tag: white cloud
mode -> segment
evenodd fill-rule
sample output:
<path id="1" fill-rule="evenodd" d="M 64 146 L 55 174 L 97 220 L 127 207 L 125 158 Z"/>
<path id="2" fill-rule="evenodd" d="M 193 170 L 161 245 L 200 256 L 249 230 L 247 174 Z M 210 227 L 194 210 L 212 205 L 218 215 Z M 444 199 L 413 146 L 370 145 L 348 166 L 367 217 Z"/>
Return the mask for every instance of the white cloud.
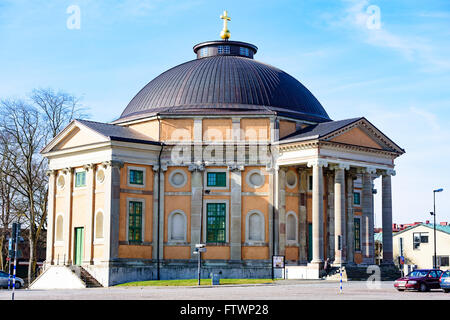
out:
<path id="1" fill-rule="evenodd" d="M 383 18 L 384 7 L 380 7 L 381 19 L 381 27 L 378 29 L 369 29 L 367 23 L 371 18 L 371 14 L 366 11 L 369 6 L 373 5 L 367 0 L 342 0 L 347 5 L 339 19 L 334 19 L 328 15 L 324 16 L 330 25 L 337 28 L 348 29 L 364 42 L 372 46 L 386 48 L 394 50 L 408 60 L 420 64 L 420 71 L 429 72 L 440 72 L 450 70 L 450 61 L 449 57 L 450 51 L 449 47 L 443 46 L 441 42 L 433 41 L 433 35 L 427 32 L 420 36 L 419 33 L 410 32 L 406 34 L 389 30 Z M 437 24 L 435 28 L 437 32 L 441 31 Z M 448 13 L 439 13 L 441 18 Z M 426 16 L 426 13 L 421 14 Z"/>

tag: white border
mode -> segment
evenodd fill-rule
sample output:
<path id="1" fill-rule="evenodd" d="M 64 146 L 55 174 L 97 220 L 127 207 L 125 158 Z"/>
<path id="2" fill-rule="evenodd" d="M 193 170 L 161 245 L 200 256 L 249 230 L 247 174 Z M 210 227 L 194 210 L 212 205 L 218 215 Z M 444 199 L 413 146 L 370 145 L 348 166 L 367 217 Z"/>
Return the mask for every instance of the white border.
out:
<path id="1" fill-rule="evenodd" d="M 55 224 L 54 233 L 55 231 L 54 240 L 55 238 L 54 245 L 56 246 L 60 246 L 64 245 L 64 214 L 62 213 L 57 213 L 55 219 Z M 59 217 L 62 217 L 62 223 L 61 227 L 62 239 L 58 240 L 57 236 L 58 232 L 57 233 L 58 226 L 57 222 Z"/>
<path id="2" fill-rule="evenodd" d="M 76 168 L 73 174 L 73 186 L 74 190 L 80 190 L 87 189 L 88 183 L 88 173 L 86 169 L 82 168 Z M 85 172 L 85 184 L 86 185 L 77 187 L 76 184 L 76 174 L 81 172 Z"/>
<path id="3" fill-rule="evenodd" d="M 361 221 L 362 223 L 362 217 L 360 216 L 354 215 L 354 219 L 358 219 L 359 220 L 359 224 L 360 228 L 359 233 L 360 237 L 359 242 L 359 250 L 356 249 L 356 247 L 355 242 L 356 244 L 355 237 L 355 225 L 353 220 L 353 239 L 354 245 L 353 243 L 354 248 L 354 252 L 358 253 L 362 253 L 363 252 L 362 243 L 362 226 Z"/>
<path id="4" fill-rule="evenodd" d="M 203 228 L 202 226 L 203 232 L 202 240 L 207 246 L 206 238 L 207 240 L 207 234 L 206 236 L 207 228 L 207 204 L 210 203 L 225 203 L 226 207 L 226 229 L 225 227 L 226 238 L 224 243 L 217 243 L 225 245 L 229 244 L 229 232 L 230 234 L 229 225 L 229 200 L 221 199 L 206 199 L 208 200 L 204 200 L 203 207 Z"/>
<path id="5" fill-rule="evenodd" d="M 226 168 L 209 168 L 204 171 L 204 189 L 207 190 L 228 190 L 229 188 L 229 170 Z M 226 186 L 224 187 L 212 187 L 207 185 L 207 176 L 208 172 L 225 172 L 226 174 Z"/>
<path id="6" fill-rule="evenodd" d="M 95 212 L 94 223 L 94 239 L 93 244 L 102 244 L 104 243 L 105 233 L 105 225 L 104 220 L 105 222 L 105 217 L 104 213 L 102 209 L 98 209 L 96 213 Z M 101 213 L 103 217 L 102 218 L 102 229 L 103 237 L 99 238 L 97 236 L 97 217 L 99 213 Z"/>
<path id="7" fill-rule="evenodd" d="M 169 183 L 170 183 L 172 187 L 177 188 L 181 188 L 185 186 L 188 180 L 188 179 L 187 175 L 185 171 L 181 169 L 176 169 L 172 171 L 169 176 Z M 180 173 L 182 174 L 184 178 L 184 182 L 180 185 L 176 185 L 172 182 L 172 178 L 176 173 Z"/>
<path id="8" fill-rule="evenodd" d="M 264 214 L 260 211 L 258 210 L 251 210 L 246 214 L 245 229 L 245 242 L 250 245 L 254 245 L 261 244 L 265 243 L 265 218 Z M 251 240 L 249 239 L 250 233 L 250 226 L 249 224 L 250 220 L 250 216 L 254 214 L 257 214 L 262 220 L 261 230 L 259 230 L 262 236 L 262 240 Z"/>
<path id="9" fill-rule="evenodd" d="M 297 186 L 298 180 L 297 174 L 293 171 L 292 170 L 288 170 L 286 173 L 286 185 L 289 189 L 293 189 Z M 288 182 L 288 177 L 287 177 L 290 173 L 294 175 L 295 179 L 295 183 L 292 185 L 291 186 Z"/>
<path id="10" fill-rule="evenodd" d="M 249 187 L 254 188 L 254 189 L 263 187 L 265 183 L 265 176 L 261 171 L 260 169 L 251 169 L 246 175 L 246 182 Z M 256 185 L 252 183 L 250 177 L 255 173 L 259 174 L 261 176 L 262 180 L 262 184 L 260 185 Z"/>
<path id="11" fill-rule="evenodd" d="M 288 211 L 286 215 L 286 243 L 287 245 L 298 244 L 298 219 L 297 214 L 293 211 Z M 295 239 L 293 240 L 288 239 L 288 228 L 287 223 L 288 225 L 288 220 L 289 216 L 294 216 L 295 222 L 295 229 L 294 227 L 295 233 Z"/>
<path id="12" fill-rule="evenodd" d="M 142 204 L 142 223 L 141 236 L 142 234 L 141 240 L 141 244 L 145 242 L 145 218 L 146 214 L 145 207 L 145 199 L 141 198 L 137 198 L 127 197 L 126 200 L 126 204 L 127 206 L 126 211 L 127 213 L 126 218 L 127 216 L 126 225 L 126 239 L 125 241 L 130 245 L 139 245 L 139 243 L 130 243 L 129 240 L 129 202 L 133 201 L 134 202 L 141 202 Z"/>
<path id="13" fill-rule="evenodd" d="M 169 214 L 168 219 L 168 228 L 167 232 L 168 236 L 168 244 L 185 243 L 187 240 L 187 217 L 184 211 L 180 210 L 181 209 L 176 209 Z M 171 239 L 172 233 L 172 222 L 173 216 L 176 214 L 180 214 L 184 217 L 184 222 L 183 239 Z"/>
<path id="14" fill-rule="evenodd" d="M 131 187 L 140 188 L 145 188 L 146 186 L 146 173 L 147 169 L 146 167 L 132 166 L 127 166 L 127 178 L 126 176 L 127 182 L 127 186 Z M 130 183 L 130 170 L 142 171 L 143 173 L 143 183 L 142 185 Z"/>

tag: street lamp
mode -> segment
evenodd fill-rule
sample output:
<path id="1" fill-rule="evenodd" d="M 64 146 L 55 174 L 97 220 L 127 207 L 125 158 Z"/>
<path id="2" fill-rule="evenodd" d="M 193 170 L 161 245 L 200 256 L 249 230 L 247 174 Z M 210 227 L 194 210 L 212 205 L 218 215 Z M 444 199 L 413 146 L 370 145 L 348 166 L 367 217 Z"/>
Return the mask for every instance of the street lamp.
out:
<path id="1" fill-rule="evenodd" d="M 433 268 L 435 269 L 437 268 L 437 264 L 436 247 L 436 214 L 435 201 L 435 197 L 437 192 L 442 192 L 443 190 L 443 188 L 438 188 L 440 189 L 433 190 L 433 212 L 430 212 L 430 213 L 434 218 L 434 222 L 433 226 L 434 230 L 434 251 Z"/>

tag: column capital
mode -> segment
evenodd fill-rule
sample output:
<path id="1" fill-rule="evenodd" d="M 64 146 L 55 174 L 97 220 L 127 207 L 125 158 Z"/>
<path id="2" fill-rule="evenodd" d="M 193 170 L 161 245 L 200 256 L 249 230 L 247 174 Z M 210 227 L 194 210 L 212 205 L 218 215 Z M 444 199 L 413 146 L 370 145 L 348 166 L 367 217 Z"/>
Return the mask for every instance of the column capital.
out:
<path id="1" fill-rule="evenodd" d="M 205 169 L 205 167 L 203 163 L 199 162 L 197 163 L 193 163 L 189 164 L 188 169 L 188 170 L 192 172 L 197 171 L 204 171 Z"/>
<path id="2" fill-rule="evenodd" d="M 92 164 L 87 164 L 83 165 L 83 168 L 87 171 L 88 171 L 94 168 L 94 164 L 90 163 Z"/>
<path id="3" fill-rule="evenodd" d="M 157 164 L 156 164 L 152 166 L 152 170 L 156 172 L 157 171 L 161 168 L 161 171 L 167 171 L 168 167 L 168 164 L 166 163 L 161 163 L 161 166 L 160 166 Z"/>
<path id="4" fill-rule="evenodd" d="M 332 163 L 330 164 L 329 165 L 329 169 L 332 170 L 341 170 L 339 169 L 348 170 L 346 171 L 350 170 L 350 165 L 346 163 Z"/>
<path id="5" fill-rule="evenodd" d="M 396 171 L 393 169 L 385 169 L 387 170 L 382 170 L 381 173 L 382 176 L 394 176 L 396 175 Z"/>
<path id="6" fill-rule="evenodd" d="M 307 166 L 310 167 L 314 166 L 323 167 L 328 167 L 328 161 L 327 161 L 323 159 L 312 159 L 307 162 Z"/>
<path id="7" fill-rule="evenodd" d="M 64 168 L 62 170 L 63 174 L 73 173 L 74 169 L 75 168 L 69 167 Z"/>
<path id="8" fill-rule="evenodd" d="M 105 161 L 100 164 L 105 168 L 109 167 L 109 166 L 113 167 L 122 168 L 124 165 L 123 161 L 113 160 L 108 160 L 110 161 Z"/>
<path id="9" fill-rule="evenodd" d="M 227 167 L 228 170 L 231 171 L 243 171 L 244 169 L 244 165 L 240 164 L 229 164 Z"/>
<path id="10" fill-rule="evenodd" d="M 56 175 L 56 170 L 48 170 L 44 173 L 46 173 L 46 176 Z"/>
<path id="11" fill-rule="evenodd" d="M 375 167 L 371 167 L 369 166 L 367 167 L 363 167 L 357 168 L 357 173 L 361 173 L 376 174 L 377 170 Z"/>

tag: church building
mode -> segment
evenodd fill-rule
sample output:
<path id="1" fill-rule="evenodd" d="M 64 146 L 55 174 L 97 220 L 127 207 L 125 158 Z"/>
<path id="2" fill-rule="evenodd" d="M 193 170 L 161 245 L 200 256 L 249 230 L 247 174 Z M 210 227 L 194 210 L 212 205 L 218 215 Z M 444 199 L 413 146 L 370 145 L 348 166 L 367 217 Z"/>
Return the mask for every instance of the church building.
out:
<path id="1" fill-rule="evenodd" d="M 219 40 L 200 43 L 193 47 L 196 58 L 168 70 L 149 82 L 128 104 L 118 119 L 109 124 L 75 119 L 43 149 L 42 153 L 49 161 L 49 180 L 47 250 L 44 275 L 54 267 L 76 266 L 105 286 L 132 281 L 158 279 L 184 279 L 197 277 L 197 244 L 205 244 L 206 252 L 201 253 L 203 278 L 220 271 L 224 278 L 272 278 L 272 256 L 285 256 L 286 266 L 296 266 L 309 278 L 316 279 L 321 276 L 325 260 L 329 259 L 334 265 L 368 266 L 374 263 L 374 226 L 373 179 L 382 178 L 383 265 L 393 265 L 392 228 L 392 199 L 391 178 L 395 173 L 394 159 L 406 152 L 364 117 L 333 121 L 315 96 L 296 79 L 278 68 L 255 60 L 258 48 L 250 43 L 229 40 L 228 15 L 224 11 L 224 29 Z"/>

